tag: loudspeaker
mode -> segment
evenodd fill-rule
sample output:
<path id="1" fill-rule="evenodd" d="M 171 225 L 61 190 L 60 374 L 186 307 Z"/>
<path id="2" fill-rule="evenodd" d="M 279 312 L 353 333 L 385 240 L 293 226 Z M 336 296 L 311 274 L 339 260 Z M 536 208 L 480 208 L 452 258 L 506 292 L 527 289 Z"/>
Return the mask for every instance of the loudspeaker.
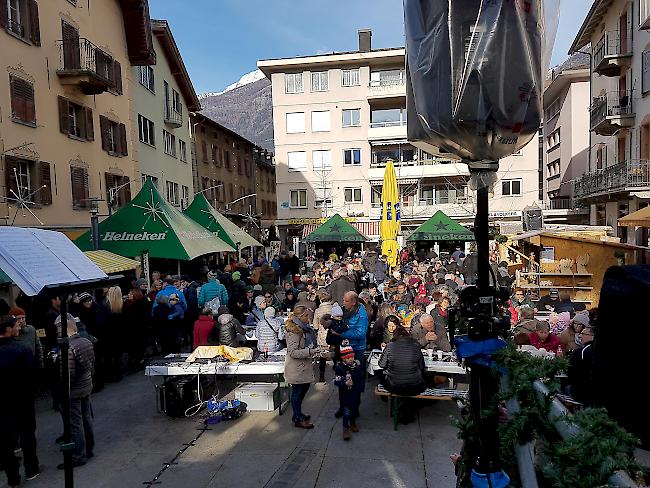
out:
<path id="1" fill-rule="evenodd" d="M 168 416 L 176 418 L 184 417 L 187 409 L 198 403 L 197 381 L 195 377 L 184 377 L 176 377 L 168 379 L 161 385 L 157 386 L 158 392 L 158 410 Z"/>
<path id="2" fill-rule="evenodd" d="M 650 448 L 650 423 L 647 417 L 647 402 L 643 401 L 645 382 L 641 379 L 650 377 L 650 363 L 647 358 L 650 341 L 650 329 L 643 318 L 647 312 L 645 308 L 650 294 L 650 264 L 609 268 L 605 275 L 601 291 L 594 337 L 594 363 L 593 371 L 594 397 L 596 405 L 605 407 L 611 417 L 627 430 L 640 438 L 644 449 Z"/>

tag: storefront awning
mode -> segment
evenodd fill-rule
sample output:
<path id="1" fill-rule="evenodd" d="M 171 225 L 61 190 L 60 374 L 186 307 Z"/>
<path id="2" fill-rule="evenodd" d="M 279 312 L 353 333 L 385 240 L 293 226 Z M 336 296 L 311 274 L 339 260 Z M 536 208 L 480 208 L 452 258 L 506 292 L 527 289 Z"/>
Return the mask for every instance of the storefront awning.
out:
<path id="1" fill-rule="evenodd" d="M 125 271 L 134 270 L 141 264 L 138 261 L 115 254 L 109 251 L 101 250 L 96 250 L 92 251 L 87 251 L 83 253 L 105 273 L 110 274 L 117 273 Z"/>

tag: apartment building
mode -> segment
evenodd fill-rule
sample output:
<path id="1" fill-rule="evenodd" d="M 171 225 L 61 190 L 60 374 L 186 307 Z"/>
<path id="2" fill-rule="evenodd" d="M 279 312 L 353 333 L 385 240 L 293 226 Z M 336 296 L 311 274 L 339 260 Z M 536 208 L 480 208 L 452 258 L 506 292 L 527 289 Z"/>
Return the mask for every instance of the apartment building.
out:
<path id="1" fill-rule="evenodd" d="M 576 36 L 570 50 L 570 55 L 579 51 L 590 51 L 592 77 L 589 112 L 590 148 L 590 163 L 588 169 L 575 183 L 574 196 L 582 204 L 589 207 L 591 225 L 610 225 L 624 243 L 648 245 L 648 230 L 622 227 L 617 227 L 617 219 L 650 204 L 650 32 L 650 0 L 595 0 Z"/>
<path id="2" fill-rule="evenodd" d="M 132 68 L 133 98 L 132 119 L 133 117 L 132 135 L 133 141 L 139 141 L 134 148 L 138 174 L 142 181 L 149 179 L 153 181 L 161 194 L 166 196 L 167 200 L 174 205 L 185 208 L 191 202 L 194 192 L 191 155 L 189 113 L 200 110 L 200 104 L 168 23 L 164 20 L 152 20 L 153 46 L 158 55 L 156 65 L 137 66 Z"/>
<path id="3" fill-rule="evenodd" d="M 1 180 L 0 216 L 2 223 L 64 230 L 72 237 L 90 225 L 89 210 L 92 199 L 102 200 L 99 206 L 100 213 L 106 214 L 110 190 L 119 187 L 113 198 L 116 207 L 130 199 L 130 183 L 136 174 L 130 105 L 132 83 L 130 66 L 154 64 L 155 60 L 147 0 L 109 0 L 91 3 L 73 0 L 7 0 L 0 3 L 0 34 L 2 49 L 2 64 L 0 76 L 0 138 Z"/>
<path id="4" fill-rule="evenodd" d="M 588 55 L 577 53 L 558 66 L 551 70 L 544 92 L 543 155 L 544 156 L 543 175 L 544 219 L 547 223 L 588 224 L 588 207 L 576 206 L 573 193 L 575 180 L 584 174 L 589 165 L 589 103 L 590 59 Z"/>
<path id="5" fill-rule="evenodd" d="M 276 181 L 273 154 L 202 114 L 190 114 L 190 123 L 192 135 L 193 170 L 194 186 L 196 192 L 202 192 L 215 208 L 243 227 L 254 237 L 263 237 L 265 231 L 275 223 L 276 211 Z M 255 223 L 251 222 L 249 215 L 255 216 Z"/>
<path id="6" fill-rule="evenodd" d="M 358 51 L 258 61 L 258 67 L 272 81 L 272 89 L 278 201 L 278 226 L 285 245 L 295 237 L 301 237 L 323 219 L 336 213 L 350 219 L 365 235 L 377 239 L 379 230 L 381 187 L 386 163 L 389 159 L 395 162 L 399 189 L 402 196 L 402 226 L 405 231 L 414 229 L 439 209 L 457 219 L 470 222 L 475 216 L 475 199 L 467 184 L 469 176 L 467 167 L 443 153 L 430 154 L 413 146 L 407 139 L 406 121 L 405 48 L 371 49 L 371 30 L 360 30 Z M 503 160 L 491 205 L 492 218 L 497 219 L 520 219 L 523 207 L 539 200 L 539 146 L 536 138 L 519 153 Z"/>

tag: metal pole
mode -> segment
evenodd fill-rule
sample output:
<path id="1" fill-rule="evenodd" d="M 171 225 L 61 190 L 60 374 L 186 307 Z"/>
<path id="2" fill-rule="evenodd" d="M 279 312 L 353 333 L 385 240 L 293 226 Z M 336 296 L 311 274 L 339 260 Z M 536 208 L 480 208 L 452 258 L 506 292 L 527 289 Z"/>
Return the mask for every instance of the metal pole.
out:
<path id="1" fill-rule="evenodd" d="M 478 288 L 482 291 L 488 290 L 489 285 L 489 235 L 488 226 L 489 204 L 489 197 L 487 185 L 480 185 L 477 189 L 477 212 L 475 220 L 478 261 Z"/>
<path id="2" fill-rule="evenodd" d="M 63 443 L 61 447 L 64 459 L 64 479 L 66 488 L 73 488 L 74 484 L 72 457 L 72 451 L 75 445 L 72 441 L 71 434 L 71 414 L 69 365 L 68 361 L 69 357 L 69 339 L 67 331 L 67 294 L 60 295 L 61 305 L 60 309 L 61 317 L 61 330 L 58 342 L 61 354 L 62 379 L 61 405 L 63 420 Z"/>
<path id="3" fill-rule="evenodd" d="M 92 242 L 93 250 L 99 250 L 100 245 L 99 232 L 98 210 L 95 206 L 91 210 L 91 226 Z"/>
<path id="4" fill-rule="evenodd" d="M 149 262 L 149 253 L 146 251 L 142 253 L 142 263 L 144 276 L 147 282 L 148 288 L 150 291 L 151 287 L 150 269 Z"/>

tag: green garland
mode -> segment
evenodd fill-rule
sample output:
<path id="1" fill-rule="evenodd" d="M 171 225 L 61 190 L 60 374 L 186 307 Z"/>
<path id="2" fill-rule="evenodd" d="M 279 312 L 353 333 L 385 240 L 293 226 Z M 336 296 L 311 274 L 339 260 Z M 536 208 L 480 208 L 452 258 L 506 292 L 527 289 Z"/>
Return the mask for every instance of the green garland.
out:
<path id="1" fill-rule="evenodd" d="M 508 390 L 497 398 L 498 404 L 510 399 L 516 399 L 521 407 L 517 414 L 509 413 L 508 420 L 499 425 L 500 454 L 504 469 L 511 478 L 511 487 L 520 486 L 514 449 L 515 443 L 522 444 L 535 440 L 544 459 L 543 476 L 550 485 L 559 488 L 590 488 L 606 485 L 609 477 L 617 470 L 623 470 L 634 477 L 644 470 L 634 461 L 633 450 L 638 441 L 608 417 L 604 409 L 587 408 L 566 417 L 566 421 L 579 426 L 583 433 L 570 439 L 562 440 L 548 418 L 552 395 L 560 391 L 560 385 L 556 376 L 567 369 L 567 361 L 563 358 L 538 358 L 518 351 L 511 343 L 507 348 L 496 354 L 494 359 L 500 370 L 508 370 Z M 468 475 L 477 455 L 477 434 L 472 418 L 467 412 L 470 405 L 466 405 L 460 419 L 455 422 L 459 430 L 458 437 L 464 440 L 463 458 L 457 466 L 460 480 L 459 486 L 471 486 Z M 535 380 L 541 380 L 552 394 L 542 399 L 534 387 Z"/>

